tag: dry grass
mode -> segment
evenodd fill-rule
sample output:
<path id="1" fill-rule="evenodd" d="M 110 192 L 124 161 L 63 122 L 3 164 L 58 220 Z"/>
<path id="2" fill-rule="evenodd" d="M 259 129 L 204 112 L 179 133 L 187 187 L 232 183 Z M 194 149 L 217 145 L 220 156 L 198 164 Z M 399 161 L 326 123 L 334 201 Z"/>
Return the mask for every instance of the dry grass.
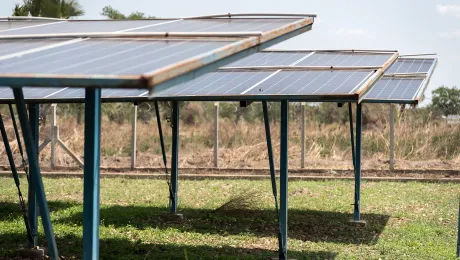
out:
<path id="1" fill-rule="evenodd" d="M 402 116 L 397 119 L 395 134 L 396 138 L 395 149 L 399 167 L 406 168 L 419 167 L 413 163 L 404 164 L 405 161 L 428 162 L 423 168 L 449 168 L 450 164 L 458 165 L 460 161 L 460 127 L 446 127 L 443 122 L 420 123 L 406 116 Z M 263 122 L 257 121 L 252 123 L 242 120 L 236 125 L 233 120 L 222 118 L 220 122 L 219 141 L 219 166 L 234 168 L 268 167 L 265 137 Z M 351 167 L 351 149 L 348 124 L 321 124 L 307 120 L 306 139 L 307 167 L 327 167 L 336 168 Z M 196 124 L 187 125 L 181 120 L 179 167 L 213 167 L 213 123 L 201 118 Z M 118 124 L 104 118 L 102 126 L 101 152 L 102 156 L 102 166 L 128 167 L 130 162 L 131 138 L 131 123 Z M 363 132 L 363 157 L 367 166 L 371 168 L 381 168 L 385 166 L 389 152 L 389 129 L 384 112 L 375 115 L 384 119 L 365 118 L 368 123 Z M 160 143 L 155 120 L 145 123 L 139 121 L 137 138 L 138 160 L 137 165 L 143 167 L 162 167 Z M 78 125 L 73 117 L 59 118 L 60 137 L 75 153 L 83 155 L 83 125 Z M 292 117 L 290 123 L 289 162 L 291 166 L 300 166 L 300 121 Z M 275 163 L 279 163 L 275 156 L 279 153 L 279 124 L 271 124 Z M 57 158 L 57 165 L 66 166 L 77 166 L 70 157 L 58 147 Z M 170 152 L 171 134 L 169 125 L 164 119 L 163 128 L 165 135 L 166 149 Z M 50 157 L 50 148 L 45 148 L 40 155 L 41 164 L 47 165 Z M 14 136 L 10 120 L 5 120 L 13 149 L 17 152 L 17 146 L 12 137 Z M 49 125 L 41 127 L 40 132 L 42 140 L 49 134 Z M 1 155 L 2 164 L 6 166 L 6 157 Z M 201 117 L 208 118 L 202 113 L 210 113 L 201 111 Z M 4 153 L 1 147 L 0 154 Z"/>

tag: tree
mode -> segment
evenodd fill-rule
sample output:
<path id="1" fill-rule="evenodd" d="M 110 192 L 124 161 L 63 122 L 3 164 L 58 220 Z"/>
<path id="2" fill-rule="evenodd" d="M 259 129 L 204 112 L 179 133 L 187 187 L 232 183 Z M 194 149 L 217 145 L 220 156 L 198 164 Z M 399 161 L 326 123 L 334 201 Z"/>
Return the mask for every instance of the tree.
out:
<path id="1" fill-rule="evenodd" d="M 82 7 L 78 2 L 78 0 L 24 0 L 23 5 L 17 4 L 13 10 L 13 16 L 27 16 L 29 15 L 37 17 L 65 18 L 67 19 L 71 17 L 80 16 L 84 14 L 84 11 Z"/>
<path id="2" fill-rule="evenodd" d="M 128 19 L 132 20 L 139 19 L 151 19 L 156 18 L 153 16 L 146 16 L 145 13 L 139 12 L 138 11 L 134 12 L 133 12 L 127 16 L 115 9 L 110 6 L 105 6 L 102 10 L 101 15 L 105 16 L 111 19 L 115 19 L 120 20 Z"/>
<path id="3" fill-rule="evenodd" d="M 460 114 L 460 90 L 456 87 L 449 88 L 444 86 L 440 87 L 432 92 L 432 104 L 434 108 L 439 110 L 446 118 L 446 124 L 447 122 L 447 117 L 450 115 Z"/>

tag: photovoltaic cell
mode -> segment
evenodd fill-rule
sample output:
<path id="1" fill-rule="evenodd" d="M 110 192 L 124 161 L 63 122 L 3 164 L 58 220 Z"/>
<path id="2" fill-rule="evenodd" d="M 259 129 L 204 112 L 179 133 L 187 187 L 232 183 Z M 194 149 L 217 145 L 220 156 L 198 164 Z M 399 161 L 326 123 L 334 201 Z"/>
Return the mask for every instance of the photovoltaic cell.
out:
<path id="1" fill-rule="evenodd" d="M 53 23 L 53 21 L 0 21 L 0 34 L 2 31 L 15 29 L 26 27 L 36 26 L 41 25 L 39 26 L 46 24 Z"/>
<path id="2" fill-rule="evenodd" d="M 0 57 L 6 55 L 29 50 L 42 47 L 60 42 L 64 41 L 65 40 L 48 39 L 45 39 L 41 40 L 0 40 Z"/>
<path id="3" fill-rule="evenodd" d="M 369 92 L 365 96 L 362 100 L 413 100 L 419 92 L 423 85 L 424 79 L 411 79 L 407 78 L 403 79 L 399 78 L 383 78 L 375 84 Z"/>
<path id="4" fill-rule="evenodd" d="M 227 72 L 221 71 L 223 72 L 211 72 L 190 81 L 182 83 L 158 93 L 158 96 L 183 96 L 206 95 L 215 95 L 219 96 L 228 95 L 237 95 L 253 86 L 273 73 L 268 71 L 264 72 L 243 72 L 231 71 Z"/>
<path id="5" fill-rule="evenodd" d="M 154 94 L 157 97 L 180 96 L 211 96 L 240 95 L 305 95 L 350 94 L 354 93 L 363 81 L 374 72 L 364 71 L 266 71 L 218 71 L 220 72 L 209 73 L 194 80 L 180 84 L 161 92 Z"/>
<path id="6" fill-rule="evenodd" d="M 226 41 L 207 41 L 151 40 L 128 40 L 90 39 L 61 46 L 26 55 L 5 60 L 0 60 L 0 73 L 5 74 L 57 74 L 126 75 L 138 75 L 150 72 L 168 65 L 176 63 L 224 46 L 230 43 Z M 2 49 L 4 42 L 0 40 L 0 49 Z"/>
<path id="7" fill-rule="evenodd" d="M 389 60 L 393 53 L 387 54 L 361 53 L 351 53 L 347 52 L 337 53 L 332 52 L 330 53 L 325 53 L 317 52 L 312 55 L 306 59 L 298 63 L 297 66 L 382 66 Z"/>
<path id="8" fill-rule="evenodd" d="M 259 95 L 322 95 L 345 94 L 349 94 L 354 93 L 358 86 L 373 72 L 365 71 L 281 71 L 260 84 L 255 88 L 248 92 L 248 94 Z"/>
<path id="9" fill-rule="evenodd" d="M 241 18 L 231 19 L 220 18 L 216 19 L 186 20 L 181 20 L 176 22 L 157 26 L 133 30 L 133 32 L 237 32 L 260 31 L 264 32 L 269 31 L 299 20 L 300 19 L 247 19 Z"/>
<path id="10" fill-rule="evenodd" d="M 137 28 L 152 26 L 156 26 L 164 23 L 174 21 L 172 20 L 130 20 L 122 21 L 116 20 L 112 21 L 108 20 L 100 20 L 98 21 L 64 21 L 49 23 L 47 25 L 36 27 L 28 27 L 24 26 L 24 28 L 10 31 L 0 31 L 0 35 L 16 35 L 39 34 L 51 34 L 74 33 L 107 32 L 111 32 L 130 31 Z"/>
<path id="11" fill-rule="evenodd" d="M 78 100 L 83 102 L 85 97 L 85 89 L 81 88 L 44 88 L 30 87 L 26 87 L 22 89 L 26 100 L 43 100 L 45 103 L 47 100 L 60 101 L 67 101 Z M 147 97 L 147 91 L 142 89 L 112 89 L 108 88 L 101 90 L 101 95 L 102 99 L 110 99 L 115 101 L 118 99 L 123 101 L 130 100 L 134 101 L 139 100 L 145 100 Z M 0 101 L 10 101 L 14 99 L 14 95 L 10 87 L 0 87 Z"/>
<path id="12" fill-rule="evenodd" d="M 269 31 L 299 20 L 300 19 L 249 19 L 241 18 L 233 19 L 217 18 L 219 19 L 168 20 L 164 19 L 158 20 L 125 20 L 121 21 L 117 20 L 84 21 L 72 20 L 68 21 L 50 22 L 43 26 L 29 26 L 28 24 L 33 25 L 37 22 L 15 22 L 6 24 L 2 27 L 0 22 L 0 35 L 15 35 L 38 34 L 84 33 L 97 32 L 101 33 L 108 32 L 189 32 L 228 32 Z M 9 29 L 10 27 L 15 28 L 24 27 L 16 30 L 6 31 L 2 30 L 1 28 Z"/>
<path id="13" fill-rule="evenodd" d="M 270 52 L 259 52 L 237 61 L 230 64 L 225 67 L 233 67 L 254 66 L 287 66 L 292 65 L 304 58 L 312 52 Z"/>
<path id="14" fill-rule="evenodd" d="M 428 73 L 431 67 L 432 67 L 436 60 L 434 59 L 417 59 L 403 58 L 399 58 L 385 73 L 385 74 L 406 73 Z"/>

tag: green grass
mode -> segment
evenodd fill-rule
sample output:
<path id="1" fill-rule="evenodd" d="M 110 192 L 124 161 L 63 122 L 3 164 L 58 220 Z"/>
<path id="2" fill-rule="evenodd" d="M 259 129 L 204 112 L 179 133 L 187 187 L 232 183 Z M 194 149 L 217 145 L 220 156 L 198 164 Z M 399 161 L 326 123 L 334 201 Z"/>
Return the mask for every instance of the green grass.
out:
<path id="1" fill-rule="evenodd" d="M 276 256 L 277 245 L 275 213 L 269 181 L 256 181 L 238 180 L 180 181 L 179 206 L 186 219 L 180 222 L 166 218 L 161 214 L 168 212 L 167 189 L 166 181 L 138 179 L 101 179 L 101 200 L 100 251 L 101 259 L 187 259 L 228 259 L 263 259 L 269 256 Z M 362 188 L 362 218 L 369 223 L 364 227 L 351 226 L 348 222 L 352 214 L 353 182 L 345 181 L 330 181 L 326 182 L 291 182 L 289 189 L 289 257 L 300 259 L 453 259 L 455 255 L 459 184 L 442 184 L 382 182 L 364 182 Z M 60 253 L 68 259 L 80 259 L 82 248 L 82 179 L 44 179 L 52 219 Z M 0 257 L 15 257 L 15 248 L 27 241 L 12 178 L 0 178 Z M 231 198 L 243 193 L 253 195 L 256 190 L 260 195 L 252 197 L 253 207 L 245 206 L 243 211 L 214 211 Z M 39 237 L 43 245 L 43 231 Z"/>

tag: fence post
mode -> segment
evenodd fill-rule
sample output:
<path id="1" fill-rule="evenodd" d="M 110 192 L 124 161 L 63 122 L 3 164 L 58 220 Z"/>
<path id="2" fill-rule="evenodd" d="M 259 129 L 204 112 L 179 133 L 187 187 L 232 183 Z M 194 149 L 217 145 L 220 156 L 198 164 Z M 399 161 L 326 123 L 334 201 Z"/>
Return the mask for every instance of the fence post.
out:
<path id="1" fill-rule="evenodd" d="M 57 131 L 57 116 L 56 112 L 57 108 L 57 104 L 51 104 L 52 112 L 51 125 L 50 129 L 50 133 L 51 141 L 50 139 L 51 151 L 51 160 L 50 165 L 51 169 L 54 169 L 55 165 L 56 145 Z"/>
<path id="2" fill-rule="evenodd" d="M 219 137 L 219 102 L 215 102 L 214 105 L 214 167 L 217 168 L 218 166 L 218 155 Z"/>
<path id="3" fill-rule="evenodd" d="M 301 168 L 304 168 L 305 166 L 305 104 L 303 101 L 301 104 Z"/>
<path id="4" fill-rule="evenodd" d="M 390 171 L 393 171 L 394 169 L 394 145 L 395 141 L 394 134 L 394 119 L 395 109 L 394 104 L 390 104 L 390 154 L 389 163 Z"/>
<path id="5" fill-rule="evenodd" d="M 131 157 L 131 170 L 134 170 L 136 166 L 136 162 L 137 142 L 137 117 L 138 107 L 137 103 L 134 103 L 132 109 L 132 130 Z"/>

